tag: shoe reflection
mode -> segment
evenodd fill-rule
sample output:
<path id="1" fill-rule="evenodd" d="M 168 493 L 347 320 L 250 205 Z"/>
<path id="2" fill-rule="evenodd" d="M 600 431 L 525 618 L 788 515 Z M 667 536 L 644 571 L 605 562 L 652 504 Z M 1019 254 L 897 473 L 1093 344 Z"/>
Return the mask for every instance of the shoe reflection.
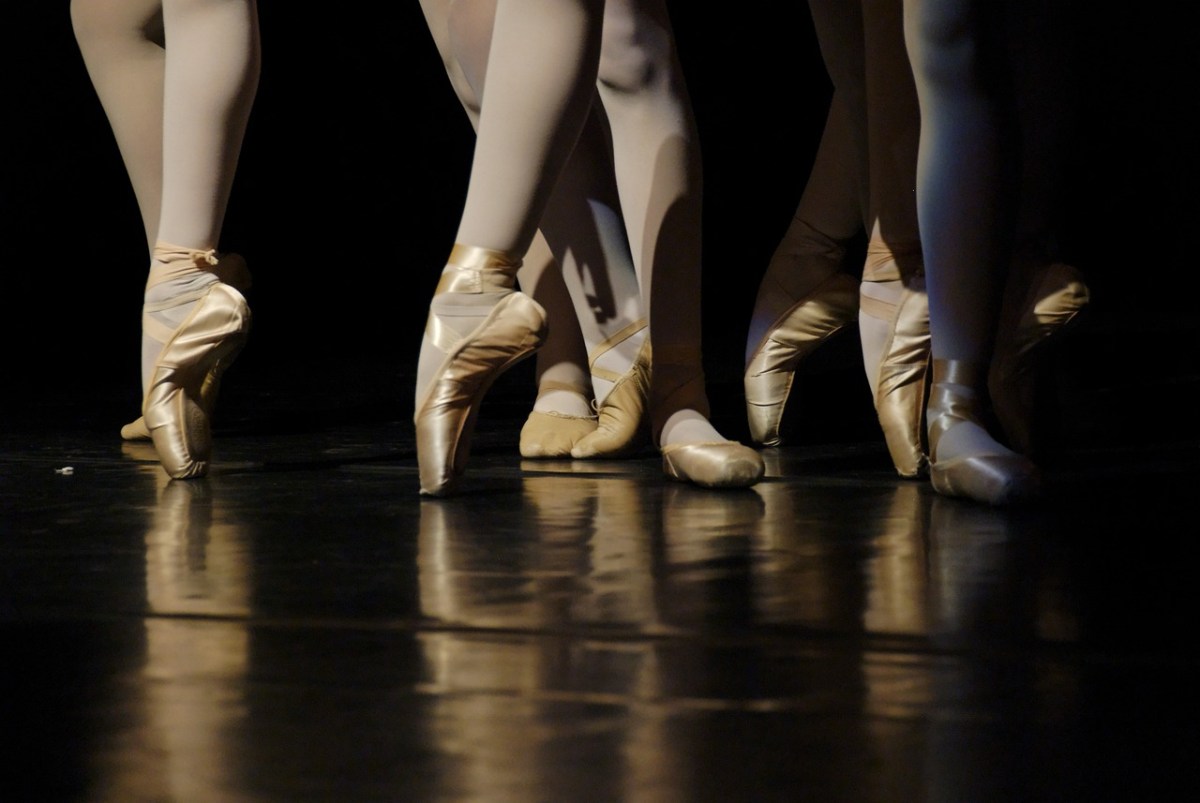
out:
<path id="1" fill-rule="evenodd" d="M 620 475 L 598 477 L 560 475 L 525 475 L 518 509 L 506 512 L 467 497 L 421 502 L 418 564 L 422 615 L 447 627 L 429 630 L 420 638 L 426 677 L 419 690 L 429 701 L 432 721 L 454 723 L 453 729 L 433 728 L 433 749 L 456 758 L 455 781 L 469 799 L 494 799 L 498 790 L 539 788 L 546 800 L 577 799 L 576 769 L 582 761 L 595 770 L 597 799 L 621 799 L 634 764 L 657 760 L 658 750 L 633 757 L 625 747 L 640 718 L 621 715 L 635 699 L 651 699 L 659 687 L 653 641 L 635 636 L 657 619 L 649 567 L 655 533 L 644 487 Z M 597 638 L 579 638 L 580 628 L 596 628 Z M 615 631 L 636 637 L 610 639 L 603 634 Z M 603 726 L 579 730 L 585 719 Z"/>
<path id="2" fill-rule="evenodd" d="M 141 799 L 198 800 L 210 796 L 215 789 L 236 788 L 239 763 L 228 737 L 231 727 L 243 717 L 249 634 L 241 619 L 248 614 L 251 595 L 250 561 L 243 526 L 224 509 L 208 480 L 176 482 L 155 466 L 156 498 L 145 537 L 146 585 L 146 659 L 143 673 L 146 722 L 139 736 L 144 742 L 142 749 L 162 757 L 163 773 L 144 774 L 132 782 Z"/>
<path id="3" fill-rule="evenodd" d="M 664 621 L 674 627 L 732 626 L 755 619 L 756 572 L 752 538 L 766 509 L 757 487 L 716 491 L 683 484 L 671 484 L 663 489 L 661 518 L 661 550 L 656 587 Z"/>
<path id="4" fill-rule="evenodd" d="M 883 515 L 877 518 L 877 531 L 871 536 L 863 567 L 865 593 L 863 600 L 862 626 L 865 632 L 886 634 L 923 635 L 929 631 L 927 559 L 927 535 L 930 496 L 920 484 L 907 482 L 896 485 Z"/>
<path id="5" fill-rule="evenodd" d="M 524 476 L 519 510 L 508 513 L 492 510 L 490 500 L 423 501 L 420 508 L 418 570 L 422 611 L 429 618 L 472 627 L 552 627 L 597 622 L 638 628 L 655 619 L 649 572 L 653 527 L 643 499 L 647 490 L 633 480 L 617 475 L 602 477 L 557 474 Z"/>

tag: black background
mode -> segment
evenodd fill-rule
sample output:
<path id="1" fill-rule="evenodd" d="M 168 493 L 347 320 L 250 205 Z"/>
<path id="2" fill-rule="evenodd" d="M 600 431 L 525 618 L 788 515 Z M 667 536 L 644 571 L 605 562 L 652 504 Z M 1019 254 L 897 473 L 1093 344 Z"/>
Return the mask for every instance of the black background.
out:
<path id="1" fill-rule="evenodd" d="M 343 12 L 321 4 L 262 3 L 263 74 L 220 246 L 245 255 L 254 274 L 255 333 L 230 375 L 267 377 L 296 408 L 346 390 L 347 375 L 360 382 L 354 390 L 408 415 L 411 373 L 430 295 L 452 241 L 465 191 L 473 134 L 452 93 L 416 2 Z M 73 40 L 67 2 L 5 3 L 2 64 L 5 158 L 0 166 L 2 326 L 6 360 L 3 409 L 10 417 L 43 400 L 86 399 L 92 389 L 115 389 L 123 406 L 137 408 L 140 303 L 147 262 L 140 218 L 111 133 Z M 1136 405 L 1138 382 L 1187 391 L 1197 373 L 1197 63 L 1181 21 L 1127 19 L 1078 3 L 1083 62 L 1078 90 L 1084 114 L 1067 170 L 1071 180 L 1067 253 L 1088 275 L 1094 296 L 1082 353 L 1092 369 L 1119 377 Z M 805 4 L 765 5 L 760 13 L 732 19 L 725 4 L 676 3 L 672 8 L 680 50 L 693 98 L 705 161 L 704 298 L 706 364 L 714 386 L 736 388 L 750 307 L 765 265 L 794 210 L 814 154 L 830 91 Z M 870 416 L 850 341 L 826 356 L 849 404 L 829 404 L 830 415 Z"/>

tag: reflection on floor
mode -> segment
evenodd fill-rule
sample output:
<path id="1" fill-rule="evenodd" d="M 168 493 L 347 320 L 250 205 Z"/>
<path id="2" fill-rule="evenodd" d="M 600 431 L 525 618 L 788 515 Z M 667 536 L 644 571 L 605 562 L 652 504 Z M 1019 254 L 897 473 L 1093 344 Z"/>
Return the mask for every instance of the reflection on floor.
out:
<path id="1" fill-rule="evenodd" d="M 653 455 L 601 463 L 522 461 L 514 455 L 516 419 L 482 427 L 464 496 L 447 500 L 420 500 L 409 431 L 401 422 L 305 428 L 229 427 L 219 434 L 215 469 L 206 481 L 168 482 L 146 447 L 119 443 L 108 428 L 25 428 L 5 434 L 0 462 L 0 627 L 4 645 L 2 720 L 8 733 L 0 800 L 817 801 L 1183 800 L 1200 791 L 1193 765 L 1198 744 L 1191 497 L 1198 477 L 1195 450 L 1065 455 L 1052 471 L 1054 499 L 1035 508 L 999 512 L 936 497 L 926 484 L 895 478 L 877 441 L 768 449 L 768 479 L 751 490 L 712 493 L 665 480 Z"/>

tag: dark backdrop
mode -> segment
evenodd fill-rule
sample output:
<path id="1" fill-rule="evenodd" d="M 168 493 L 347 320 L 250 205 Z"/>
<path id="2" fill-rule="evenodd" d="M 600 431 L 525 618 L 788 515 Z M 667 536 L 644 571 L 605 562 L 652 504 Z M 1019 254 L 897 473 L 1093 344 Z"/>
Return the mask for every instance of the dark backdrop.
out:
<path id="1" fill-rule="evenodd" d="M 452 240 L 466 184 L 473 134 L 449 87 L 415 1 L 339 16 L 319 4 L 261 3 L 264 68 L 226 223 L 222 249 L 244 253 L 255 275 L 253 338 L 233 370 L 240 377 L 264 377 L 296 408 L 345 393 L 374 399 L 401 418 L 409 414 L 411 373 L 430 295 Z M 0 168 L 4 316 L 0 316 L 7 360 L 2 404 L 10 419 L 45 401 L 84 399 L 101 390 L 136 408 L 138 331 L 145 258 L 138 213 L 112 137 L 73 40 L 66 2 L 25 1 L 0 11 L 8 46 L 1 52 L 6 156 Z M 1069 164 L 1068 253 L 1088 273 L 1095 300 L 1082 343 L 1096 370 L 1119 377 L 1132 402 L 1137 384 L 1194 391 L 1197 353 L 1195 235 L 1197 171 L 1196 56 L 1184 43 L 1183 24 L 1111 17 L 1089 5 L 1073 29 L 1084 46 L 1079 95 L 1084 116 Z M 830 91 L 804 4 L 770 5 L 743 19 L 731 19 L 725 4 L 675 3 L 673 8 L 682 58 L 693 96 L 705 162 L 704 292 L 706 359 L 717 405 L 734 412 L 746 323 L 762 270 L 793 212 L 813 157 Z M 829 383 L 824 414 L 860 424 L 870 417 L 851 339 L 823 357 Z"/>

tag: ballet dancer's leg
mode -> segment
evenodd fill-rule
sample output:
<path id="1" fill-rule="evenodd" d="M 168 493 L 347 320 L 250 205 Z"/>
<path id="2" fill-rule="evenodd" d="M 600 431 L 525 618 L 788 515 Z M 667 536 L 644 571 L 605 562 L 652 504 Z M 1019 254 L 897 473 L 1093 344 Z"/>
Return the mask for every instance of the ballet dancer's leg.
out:
<path id="1" fill-rule="evenodd" d="M 862 231 L 862 205 L 858 189 L 861 160 L 854 145 L 852 113 L 836 87 L 815 159 L 791 223 L 773 253 L 757 293 L 747 339 L 744 380 L 745 403 L 751 439 L 770 447 L 782 444 L 782 419 L 799 361 L 855 320 L 858 307 L 858 281 L 842 270 L 848 243 Z"/>
<path id="2" fill-rule="evenodd" d="M 162 202 L 143 311 L 143 362 L 146 393 L 142 413 L 164 467 L 173 478 L 198 477 L 207 473 L 211 439 L 209 418 L 214 384 L 244 344 L 251 315 L 239 290 L 219 280 L 216 251 L 243 137 L 258 83 L 260 64 L 257 12 L 254 0 L 163 0 L 163 20 L 168 43 L 164 75 L 163 112 Z"/>
<path id="3" fill-rule="evenodd" d="M 761 458 L 754 450 L 722 437 L 708 420 L 709 411 L 701 354 L 700 288 L 701 260 L 700 230 L 702 175 L 695 125 L 666 7 L 662 0 L 609 0 L 606 7 L 599 91 L 611 126 L 616 179 L 632 255 L 649 309 L 652 364 L 649 404 L 653 437 L 663 455 L 664 470 L 670 476 L 708 487 L 743 487 L 759 481 L 765 469 Z"/>
<path id="4" fill-rule="evenodd" d="M 586 370 L 586 348 L 582 340 L 571 299 L 562 278 L 561 271 L 540 231 L 523 257 L 516 284 L 545 309 L 549 324 L 544 346 L 537 352 L 535 378 L 538 390 L 534 405 L 520 433 L 520 451 L 523 457 L 565 457 L 580 438 L 594 430 L 596 417 L 591 408 L 592 393 Z M 491 42 L 496 6 L 495 0 L 422 0 L 421 5 L 428 27 L 451 84 L 473 127 L 477 129 L 486 79 L 487 57 Z"/>
<path id="5" fill-rule="evenodd" d="M 561 275 L 574 307 L 573 313 L 556 306 L 547 310 L 551 321 L 569 319 L 586 347 L 588 371 L 598 414 L 598 424 L 586 433 L 586 420 L 579 412 L 538 408 L 542 401 L 560 398 L 575 404 L 566 385 L 548 386 L 522 432 L 521 448 L 523 456 L 564 456 L 564 448 L 575 438 L 565 453 L 578 458 L 620 456 L 633 450 L 644 413 L 649 355 L 641 347 L 645 339 L 645 315 L 614 186 L 608 133 L 602 109 L 592 103 L 580 134 L 563 166 L 538 225 L 562 270 Z M 448 27 L 441 48 L 452 64 L 447 68 L 466 109 L 477 120 L 486 72 L 491 31 L 488 14 L 495 14 L 493 0 L 422 0 L 430 28 Z M 523 274 L 519 279 L 523 287 L 528 283 Z"/>
<path id="6" fill-rule="evenodd" d="M 71 0 L 71 15 L 73 28 L 87 71 L 107 116 L 133 189 L 146 236 L 148 257 L 153 253 L 162 203 L 164 119 L 163 113 L 166 61 L 162 0 Z M 250 277 L 244 261 L 237 254 L 227 254 L 211 269 L 222 280 L 244 291 L 250 286 Z M 150 439 L 150 434 L 141 416 L 121 429 L 122 438 L 132 440 Z M 219 383 L 216 375 L 204 385 L 204 406 L 211 410 Z M 152 367 L 150 349 L 144 349 L 142 368 L 143 394 Z"/>
<path id="7" fill-rule="evenodd" d="M 928 307 L 914 193 L 920 114 L 903 37 L 902 0 L 861 0 L 869 178 L 867 254 L 860 289 L 859 332 L 866 374 L 880 425 L 896 472 L 903 477 L 918 477 L 926 472 L 923 420 L 929 359 Z"/>
<path id="8" fill-rule="evenodd" d="M 937 492 L 998 505 L 1026 497 L 1038 488 L 1037 470 L 1030 461 L 1001 445 L 984 427 L 987 402 L 986 376 L 992 351 L 1002 282 L 1009 262 L 1014 219 L 1015 189 L 1012 185 L 1014 132 L 1009 128 L 1008 98 L 997 67 L 997 49 L 988 37 L 997 33 L 994 22 L 983 17 L 990 4 L 957 0 L 905 0 L 905 37 L 915 78 L 922 119 L 917 172 L 917 203 L 929 298 L 933 383 L 927 409 L 931 480 Z"/>
<path id="9" fill-rule="evenodd" d="M 145 231 L 148 257 L 157 236 L 162 188 L 163 95 L 166 64 L 161 0 L 72 0 L 70 7 L 73 30 L 90 79 L 108 119 L 134 192 Z"/>
<path id="10" fill-rule="evenodd" d="M 809 5 L 821 54 L 834 89 L 818 149 L 793 220 L 774 253 L 758 291 L 747 340 L 744 386 L 751 439 L 769 446 L 782 444 L 782 418 L 798 362 L 856 318 L 858 303 L 858 283 L 842 270 L 847 243 L 863 231 L 867 198 L 866 114 L 862 22 L 858 5 L 824 0 L 812 0 Z"/>
<path id="11" fill-rule="evenodd" d="M 540 230 L 525 255 L 517 278 L 518 286 L 545 309 L 549 326 L 544 344 L 537 353 L 535 377 L 537 393 L 533 407 L 520 432 L 519 452 L 525 458 L 570 458 L 572 448 L 583 438 L 595 431 L 597 419 L 592 407 L 592 383 L 587 371 L 587 352 L 568 288 L 564 282 L 562 270 Z"/>
<path id="12" fill-rule="evenodd" d="M 617 193 L 606 116 L 599 104 L 595 104 L 543 218 L 543 229 L 563 268 L 563 278 L 571 293 L 586 349 L 598 415 L 597 428 L 573 446 L 570 454 L 575 458 L 616 457 L 632 454 L 641 443 L 649 383 L 649 347 L 646 314 Z"/>
<path id="13" fill-rule="evenodd" d="M 1078 124 L 1079 36 L 1066 13 L 1051 13 L 1027 1 L 1007 5 L 1007 39 L 1014 78 L 1022 144 L 1021 186 L 1016 239 L 988 381 L 995 412 L 1010 446 L 1029 457 L 1035 457 L 1038 447 L 1035 420 L 1037 381 L 1048 344 L 1074 322 L 1089 303 L 1089 290 L 1082 272 L 1065 258 L 1060 240 L 1066 206 L 1066 169 Z"/>
<path id="14" fill-rule="evenodd" d="M 594 107 L 559 180 L 541 222 L 542 229 L 525 258 L 517 283 L 523 288 L 533 288 L 533 296 L 547 311 L 550 328 L 546 343 L 538 353 L 539 396 L 521 434 L 521 454 L 526 457 L 615 456 L 631 448 L 644 405 L 644 393 L 621 392 L 607 404 L 614 382 L 632 390 L 640 373 L 631 369 L 645 333 L 639 291 L 617 206 L 602 112 Z M 495 0 L 423 0 L 425 15 L 458 96 L 473 123 L 477 123 L 495 10 Z M 588 402 L 593 391 L 599 414 L 600 433 Z M 553 257 L 542 235 L 554 241 Z"/>
<path id="15" fill-rule="evenodd" d="M 421 493 L 436 496 L 452 493 L 466 466 L 474 420 L 483 394 L 499 374 L 540 347 L 545 338 L 545 311 L 527 295 L 515 291 L 516 273 L 531 244 L 556 179 L 574 145 L 593 98 L 602 16 L 599 3 L 558 0 L 499 0 L 486 69 L 487 89 L 481 107 L 467 197 L 453 248 L 433 300 L 418 362 L 415 419 Z"/>

